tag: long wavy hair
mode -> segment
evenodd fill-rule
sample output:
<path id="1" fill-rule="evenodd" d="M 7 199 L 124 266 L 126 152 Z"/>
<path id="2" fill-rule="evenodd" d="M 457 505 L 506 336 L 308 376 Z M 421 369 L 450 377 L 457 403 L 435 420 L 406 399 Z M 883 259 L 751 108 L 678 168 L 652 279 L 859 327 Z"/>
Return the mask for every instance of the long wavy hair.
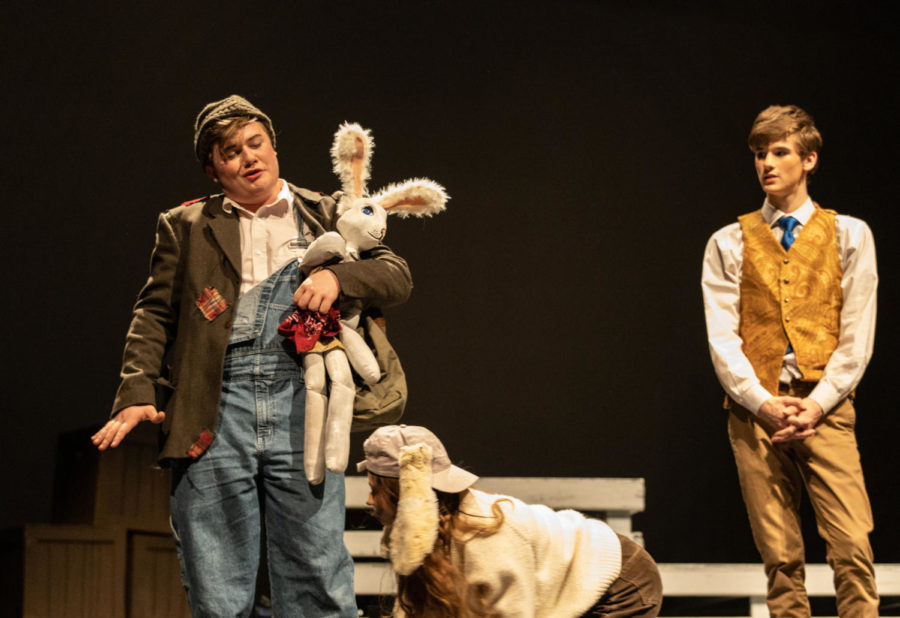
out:
<path id="1" fill-rule="evenodd" d="M 468 594 L 465 576 L 451 561 L 451 547 L 453 543 L 462 544 L 468 539 L 480 536 L 489 536 L 498 530 L 504 522 L 504 515 L 500 505 L 503 499 L 493 502 L 491 517 L 476 517 L 460 511 L 460 502 L 469 490 L 458 493 L 437 492 L 439 511 L 438 537 L 432 552 L 427 555 L 422 565 L 408 576 L 397 575 L 397 603 L 408 617 L 465 618 L 488 615 L 480 600 Z M 374 479 L 372 492 L 381 492 L 396 505 L 399 500 L 399 479 L 372 475 Z"/>

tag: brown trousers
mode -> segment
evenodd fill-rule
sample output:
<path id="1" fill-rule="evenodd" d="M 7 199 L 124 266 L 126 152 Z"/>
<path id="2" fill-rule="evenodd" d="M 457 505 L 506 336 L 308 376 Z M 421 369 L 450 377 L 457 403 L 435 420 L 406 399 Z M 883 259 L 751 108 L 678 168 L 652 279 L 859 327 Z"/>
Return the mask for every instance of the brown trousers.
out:
<path id="1" fill-rule="evenodd" d="M 819 422 L 814 436 L 801 441 L 771 443 L 771 431 L 753 414 L 734 403 L 729 417 L 729 435 L 737 466 L 742 493 L 749 517 L 754 540 L 763 561 L 768 580 L 767 604 L 773 617 L 810 617 L 810 609 L 804 582 L 805 557 L 798 509 L 804 483 L 815 513 L 819 535 L 826 541 L 827 561 L 833 569 L 838 612 L 841 617 L 865 618 L 878 615 L 879 600 L 875 585 L 872 551 L 868 536 L 873 527 L 872 512 L 866 490 L 854 431 L 856 411 L 848 398 Z M 813 385 L 801 383 L 790 388 L 784 386 L 781 393 L 805 398 Z"/>
<path id="2" fill-rule="evenodd" d="M 662 601 L 662 584 L 657 565 L 648 552 L 629 538 L 618 534 L 622 547 L 622 566 L 619 576 L 596 604 L 585 614 L 583 618 L 600 616 L 608 618 L 655 618 L 659 613 Z"/>

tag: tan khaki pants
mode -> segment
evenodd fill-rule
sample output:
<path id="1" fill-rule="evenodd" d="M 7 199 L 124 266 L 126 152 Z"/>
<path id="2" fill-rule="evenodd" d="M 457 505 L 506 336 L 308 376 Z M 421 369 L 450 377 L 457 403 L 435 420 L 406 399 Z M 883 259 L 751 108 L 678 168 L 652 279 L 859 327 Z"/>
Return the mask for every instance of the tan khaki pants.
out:
<path id="1" fill-rule="evenodd" d="M 819 422 L 815 435 L 805 440 L 772 444 L 769 432 L 754 414 L 733 404 L 729 417 L 729 434 L 737 466 L 743 498 L 748 512 L 755 544 L 762 557 L 768 579 L 767 603 L 772 617 L 809 617 L 810 609 L 804 583 L 804 550 L 798 509 L 804 483 L 815 513 L 819 535 L 826 541 L 828 563 L 833 568 L 838 612 L 841 617 L 865 618 L 878 615 L 878 597 L 875 586 L 872 550 L 868 536 L 873 527 L 871 510 L 866 490 L 854 431 L 855 411 L 849 398 Z M 801 383 L 798 387 L 786 388 L 781 393 L 803 397 L 808 395 L 811 385 Z"/>

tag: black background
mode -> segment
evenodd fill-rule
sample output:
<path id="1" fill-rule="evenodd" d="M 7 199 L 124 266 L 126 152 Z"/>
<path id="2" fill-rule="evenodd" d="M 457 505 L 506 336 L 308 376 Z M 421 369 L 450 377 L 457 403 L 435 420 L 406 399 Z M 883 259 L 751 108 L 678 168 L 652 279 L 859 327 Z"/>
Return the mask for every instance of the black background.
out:
<path id="1" fill-rule="evenodd" d="M 873 539 L 878 562 L 900 562 L 895 444 L 899 428 L 891 353 L 898 347 L 896 255 L 897 25 L 878 4 L 729 4 L 727 11 L 690 3 L 494 2 L 265 3 L 89 4 L 6 5 L 2 10 L 3 79 L 2 188 L 3 342 L 1 527 L 49 520 L 56 435 L 104 421 L 114 394 L 122 344 L 135 294 L 145 278 L 157 212 L 213 190 L 192 157 L 192 120 L 203 104 L 235 92 L 245 95 L 274 118 L 283 177 L 323 192 L 339 188 L 327 155 L 336 126 L 347 119 L 371 128 L 376 142 L 371 190 L 413 176 L 428 176 L 448 187 L 448 211 L 430 220 L 392 220 L 387 243 L 410 262 L 416 284 L 411 301 L 387 312 L 390 336 L 406 367 L 411 393 L 406 422 L 429 425 L 443 439 L 454 459 L 484 475 L 643 476 L 647 481 L 647 511 L 636 518 L 650 551 L 661 561 L 756 561 L 727 438 L 721 394 L 708 357 L 699 284 L 702 251 L 709 234 L 762 203 L 745 138 L 755 114 L 770 103 L 795 103 L 813 113 L 826 142 L 810 193 L 820 204 L 866 219 L 876 235 L 881 283 L 875 356 L 858 391 L 858 436 L 877 525 Z M 811 560 L 824 560 L 821 542 L 809 547 Z"/>

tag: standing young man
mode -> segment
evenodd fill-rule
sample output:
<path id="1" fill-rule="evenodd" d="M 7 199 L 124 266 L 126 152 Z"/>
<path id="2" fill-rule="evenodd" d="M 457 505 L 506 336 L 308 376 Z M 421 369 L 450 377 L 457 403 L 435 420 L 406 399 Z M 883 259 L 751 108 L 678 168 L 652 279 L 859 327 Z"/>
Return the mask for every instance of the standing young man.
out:
<path id="1" fill-rule="evenodd" d="M 300 282 L 298 262 L 310 240 L 335 227 L 335 200 L 292 185 L 280 178 L 272 120 L 243 97 L 233 95 L 205 106 L 195 121 L 194 149 L 204 171 L 223 192 L 185 204 L 160 214 L 149 279 L 138 296 L 125 347 L 121 377 L 111 419 L 92 439 L 100 450 L 116 446 L 137 423 L 146 420 L 162 424 L 161 462 L 174 468 L 170 512 L 193 616 L 247 616 L 252 611 L 262 528 L 265 524 L 274 615 L 283 616 L 356 616 L 351 559 L 343 544 L 344 476 L 328 473 L 322 485 L 309 486 L 303 468 L 305 386 L 301 372 L 302 361 L 276 331 L 295 305 L 324 312 L 342 298 L 362 300 L 364 306 L 384 307 L 406 300 L 412 286 L 407 264 L 382 244 L 364 255 L 360 261 L 327 267 Z"/>
<path id="2" fill-rule="evenodd" d="M 834 570 L 838 610 L 841 616 L 866 617 L 879 615 L 870 538 L 873 523 L 854 432 L 853 393 L 873 352 L 877 279 L 873 234 L 863 221 L 818 207 L 807 194 L 808 177 L 816 171 L 822 139 L 810 116 L 797 106 L 772 106 L 761 112 L 753 123 L 748 142 L 754 155 L 756 172 L 766 198 L 762 208 L 715 232 L 707 246 L 703 264 L 702 285 L 710 350 L 715 371 L 728 396 L 730 438 L 753 535 L 768 577 L 768 606 L 773 617 L 810 616 L 804 581 L 804 552 L 798 510 L 804 483 L 815 511 L 819 532 L 827 544 L 827 560 Z"/>

